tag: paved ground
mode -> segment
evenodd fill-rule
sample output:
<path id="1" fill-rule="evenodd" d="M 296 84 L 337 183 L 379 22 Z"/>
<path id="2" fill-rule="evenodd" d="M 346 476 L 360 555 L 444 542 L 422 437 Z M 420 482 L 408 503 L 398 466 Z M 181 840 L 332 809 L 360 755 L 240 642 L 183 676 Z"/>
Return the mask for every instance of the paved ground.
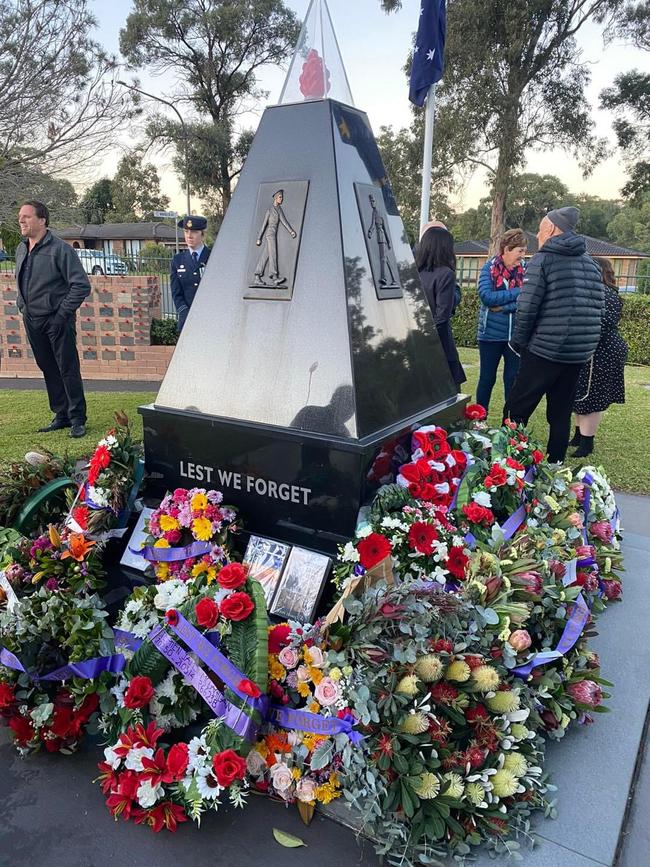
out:
<path id="1" fill-rule="evenodd" d="M 142 867 L 165 863 L 180 867 L 233 867 L 256 865 L 284 867 L 307 864 L 311 867 L 375 867 L 380 863 L 369 846 L 360 846 L 352 831 L 319 817 L 307 828 L 301 824 L 296 810 L 255 796 L 243 814 L 231 811 L 205 817 L 201 832 L 184 825 L 176 835 L 155 835 L 137 826 L 111 821 L 98 786 L 92 786 L 98 754 L 91 749 L 66 759 L 45 754 L 27 761 L 17 757 L 4 732 L 0 736 L 0 866 L 10 867 L 104 867 L 109 864 Z M 616 682 L 609 715 L 601 715 L 592 728 L 576 731 L 549 750 L 549 767 L 558 786 L 558 820 L 537 822 L 536 830 L 541 844 L 533 851 L 523 851 L 526 867 L 647 867 L 650 862 L 650 767 L 647 744 L 639 750 L 650 691 L 650 650 L 647 625 L 650 619 L 649 573 L 650 551 L 650 498 L 619 495 L 625 530 L 626 576 L 625 603 L 613 607 L 601 618 L 596 644 L 602 655 L 604 676 Z M 286 850 L 273 841 L 273 826 L 299 836 L 309 845 L 307 849 Z M 498 863 L 480 857 L 476 867 Z"/>

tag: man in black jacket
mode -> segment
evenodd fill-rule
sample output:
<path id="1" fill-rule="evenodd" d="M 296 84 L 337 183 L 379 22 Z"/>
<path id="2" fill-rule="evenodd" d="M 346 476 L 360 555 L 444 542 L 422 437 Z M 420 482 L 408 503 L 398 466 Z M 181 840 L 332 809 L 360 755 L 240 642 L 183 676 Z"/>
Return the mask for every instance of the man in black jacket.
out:
<path id="1" fill-rule="evenodd" d="M 576 207 L 564 207 L 549 212 L 541 221 L 538 236 L 539 252 L 533 256 L 528 266 L 518 301 L 512 343 L 513 349 L 521 354 L 521 365 L 509 397 L 506 413 L 513 421 L 526 424 L 544 395 L 547 401 L 547 418 L 549 425 L 548 457 L 551 462 L 563 462 L 569 442 L 571 413 L 580 370 L 593 354 L 599 342 L 604 293 L 600 268 L 587 253 L 584 238 L 574 232 L 580 213 Z"/>
<path id="2" fill-rule="evenodd" d="M 70 427 L 70 436 L 77 438 L 85 436 L 86 406 L 76 342 L 75 318 L 77 309 L 90 292 L 90 284 L 76 251 L 49 231 L 49 212 L 45 205 L 37 201 L 28 201 L 20 209 L 18 221 L 23 238 L 16 251 L 16 269 L 18 306 L 23 315 L 25 329 L 37 364 L 43 373 L 50 406 L 55 418 L 38 432 L 48 432 Z"/>

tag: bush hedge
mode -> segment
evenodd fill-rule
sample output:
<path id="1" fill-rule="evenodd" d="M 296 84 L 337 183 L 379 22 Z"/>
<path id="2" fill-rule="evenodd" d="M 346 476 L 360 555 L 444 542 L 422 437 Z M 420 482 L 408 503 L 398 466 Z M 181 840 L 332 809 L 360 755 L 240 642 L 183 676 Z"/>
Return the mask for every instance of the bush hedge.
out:
<path id="1" fill-rule="evenodd" d="M 176 345 L 178 338 L 177 324 L 176 319 L 152 319 L 150 337 L 151 345 Z"/>
<path id="2" fill-rule="evenodd" d="M 628 363 L 650 365 L 650 296 L 646 295 L 627 294 L 623 296 L 623 311 L 620 326 L 620 332 L 627 342 L 629 347 Z M 476 289 L 464 286 L 462 301 L 452 321 L 453 329 L 457 345 L 465 347 L 477 347 L 476 332 L 480 302 Z"/>

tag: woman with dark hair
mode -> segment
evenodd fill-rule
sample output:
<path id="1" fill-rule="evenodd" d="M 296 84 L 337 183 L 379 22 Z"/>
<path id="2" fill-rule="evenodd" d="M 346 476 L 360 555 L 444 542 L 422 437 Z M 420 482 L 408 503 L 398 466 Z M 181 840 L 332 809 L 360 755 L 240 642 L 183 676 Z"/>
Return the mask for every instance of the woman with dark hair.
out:
<path id="1" fill-rule="evenodd" d="M 451 326 L 451 318 L 457 305 L 459 292 L 456 281 L 456 264 L 453 235 L 444 228 L 435 226 L 427 229 L 422 236 L 416 254 L 416 263 L 425 295 L 453 378 L 458 389 L 466 379 L 455 344 Z"/>
<path id="2" fill-rule="evenodd" d="M 593 257 L 595 262 L 600 266 L 605 286 L 605 302 L 600 340 L 592 359 L 581 369 L 574 405 L 577 423 L 572 444 L 578 446 L 572 457 L 586 457 L 593 452 L 595 434 L 607 408 L 613 403 L 625 403 L 624 369 L 628 353 L 628 346 L 618 330 L 623 304 L 618 292 L 616 280 L 611 262 L 605 258 Z"/>
<path id="3" fill-rule="evenodd" d="M 478 288 L 481 303 L 478 326 L 478 340 L 480 359 L 480 371 L 476 397 L 477 402 L 487 410 L 501 360 L 503 357 L 503 385 L 506 405 L 519 368 L 519 356 L 510 348 L 509 343 L 514 325 L 516 302 L 521 290 L 524 274 L 523 258 L 527 248 L 527 239 L 522 229 L 510 229 L 503 234 L 499 243 L 499 254 L 486 262 L 480 273 Z"/>

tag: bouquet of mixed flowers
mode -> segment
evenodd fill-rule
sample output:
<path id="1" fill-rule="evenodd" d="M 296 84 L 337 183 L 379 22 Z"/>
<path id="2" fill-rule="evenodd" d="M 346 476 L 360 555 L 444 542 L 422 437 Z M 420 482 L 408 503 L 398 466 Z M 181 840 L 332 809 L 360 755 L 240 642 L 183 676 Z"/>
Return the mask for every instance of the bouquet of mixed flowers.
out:
<path id="1" fill-rule="evenodd" d="M 0 467 L 0 527 L 7 527 L 13 525 L 28 499 L 55 479 L 69 477 L 74 470 L 74 462 L 65 457 L 59 457 L 47 451 L 28 453 L 23 461 L 1 462 Z M 60 514 L 53 514 L 54 503 L 50 500 L 44 502 L 32 519 L 33 523 L 39 527 L 65 516 L 63 497 Z"/>
<path id="2" fill-rule="evenodd" d="M 125 526 L 131 503 L 137 493 L 142 471 L 140 465 L 142 446 L 133 440 L 127 416 L 121 412 L 115 414 L 116 425 L 99 442 L 89 460 L 87 478 L 80 486 L 71 506 L 68 522 L 72 528 L 79 532 L 97 534 L 104 532 L 120 524 Z"/>
<path id="3" fill-rule="evenodd" d="M 149 535 L 142 553 L 153 565 L 156 578 L 162 582 L 170 578 L 185 580 L 205 575 L 209 582 L 214 581 L 219 568 L 228 561 L 228 534 L 236 532 L 235 518 L 236 514 L 232 508 L 222 505 L 223 497 L 220 491 L 197 488 L 191 489 L 178 488 L 172 493 L 166 495 L 157 509 L 150 515 L 147 526 Z"/>

